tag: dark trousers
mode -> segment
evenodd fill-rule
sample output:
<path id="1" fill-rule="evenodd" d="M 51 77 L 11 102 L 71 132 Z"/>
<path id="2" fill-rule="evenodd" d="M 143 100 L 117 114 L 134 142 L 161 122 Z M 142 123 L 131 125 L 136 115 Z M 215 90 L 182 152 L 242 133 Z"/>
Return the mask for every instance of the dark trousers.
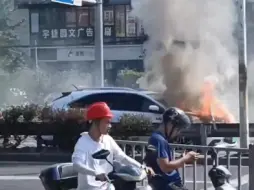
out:
<path id="1" fill-rule="evenodd" d="M 186 187 L 185 188 L 181 181 L 171 182 L 169 182 L 159 177 L 151 177 L 153 178 L 149 179 L 149 185 L 155 190 L 189 190 Z"/>

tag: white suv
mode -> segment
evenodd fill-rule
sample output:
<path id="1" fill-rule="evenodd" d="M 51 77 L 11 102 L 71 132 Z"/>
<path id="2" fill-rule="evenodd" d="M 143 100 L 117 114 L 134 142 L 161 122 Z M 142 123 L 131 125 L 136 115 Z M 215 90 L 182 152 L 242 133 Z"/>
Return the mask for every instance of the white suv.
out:
<path id="1" fill-rule="evenodd" d="M 162 119 L 162 115 L 165 110 L 165 106 L 150 96 L 151 92 L 143 90 L 137 90 L 129 88 L 118 88 L 114 87 L 110 88 L 106 87 L 104 88 L 90 88 L 82 89 L 70 92 L 62 93 L 62 96 L 54 100 L 51 104 L 53 109 L 64 109 L 68 110 L 70 108 L 84 108 L 89 105 L 96 102 L 102 101 L 107 103 L 111 109 L 114 115 L 112 122 L 114 123 L 118 123 L 124 114 L 131 114 L 136 115 L 141 114 L 145 117 L 150 118 L 153 124 L 157 124 L 161 123 Z"/>

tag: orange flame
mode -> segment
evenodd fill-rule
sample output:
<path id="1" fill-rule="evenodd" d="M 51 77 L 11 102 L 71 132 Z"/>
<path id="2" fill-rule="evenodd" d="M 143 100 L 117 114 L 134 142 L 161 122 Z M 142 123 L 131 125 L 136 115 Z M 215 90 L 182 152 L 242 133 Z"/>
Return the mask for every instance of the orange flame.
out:
<path id="1" fill-rule="evenodd" d="M 215 85 L 215 84 L 209 81 L 205 81 L 204 85 L 201 92 L 201 97 L 200 101 L 201 105 L 200 109 L 197 114 L 198 114 L 205 117 L 214 117 L 215 120 L 221 120 L 227 123 L 231 123 L 235 122 L 235 121 L 234 117 L 223 103 L 214 95 Z"/>
<path id="2" fill-rule="evenodd" d="M 235 118 L 234 117 L 223 103 L 216 97 L 214 93 L 215 89 L 215 84 L 210 81 L 206 81 L 203 86 L 201 92 L 200 100 L 200 105 L 198 109 L 192 110 L 191 114 L 195 116 L 198 116 L 202 121 L 202 118 L 207 121 L 207 120 L 211 121 L 213 120 L 218 121 L 222 121 L 226 123 L 233 123 L 235 122 Z"/>

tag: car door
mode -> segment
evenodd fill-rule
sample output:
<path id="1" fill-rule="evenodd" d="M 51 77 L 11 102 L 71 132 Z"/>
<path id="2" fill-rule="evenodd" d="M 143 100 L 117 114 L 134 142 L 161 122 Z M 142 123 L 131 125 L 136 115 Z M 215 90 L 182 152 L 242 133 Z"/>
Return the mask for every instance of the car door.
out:
<path id="1" fill-rule="evenodd" d="M 164 109 L 154 101 L 151 100 L 145 97 L 141 96 L 142 107 L 141 110 L 147 117 L 151 118 L 153 123 L 160 124 L 162 121 L 162 115 L 164 111 Z M 157 111 L 149 110 L 149 106 L 150 106 L 153 105 L 158 106 L 159 110 Z"/>
<path id="2" fill-rule="evenodd" d="M 150 118 L 153 123 L 161 123 L 162 119 L 161 114 L 162 116 L 163 110 L 159 105 L 156 104 L 156 103 L 145 97 L 137 94 L 129 93 L 116 93 L 115 98 L 116 96 L 117 100 L 116 102 L 115 100 L 114 109 L 118 111 L 116 112 L 120 115 L 127 114 L 138 115 L 142 114 L 143 115 L 147 118 Z M 149 108 L 150 105 L 157 105 L 160 109 L 157 111 L 150 111 Z"/>

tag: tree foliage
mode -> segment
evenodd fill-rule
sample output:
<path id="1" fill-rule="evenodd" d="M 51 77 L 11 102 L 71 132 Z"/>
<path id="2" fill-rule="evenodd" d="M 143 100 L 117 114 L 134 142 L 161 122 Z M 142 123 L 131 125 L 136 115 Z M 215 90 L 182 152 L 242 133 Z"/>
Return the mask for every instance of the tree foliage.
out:
<path id="1" fill-rule="evenodd" d="M 0 3 L 0 68 L 4 70 L 4 71 L 13 72 L 15 71 L 22 66 L 25 62 L 23 53 L 17 47 L 19 40 L 18 42 L 18 37 L 16 33 L 15 32 L 18 27 L 20 27 L 24 20 L 16 20 L 12 19 L 12 14 L 13 14 L 15 10 L 13 4 L 13 0 L 1 0 Z"/>
<path id="2" fill-rule="evenodd" d="M 137 88 L 140 86 L 137 84 L 137 80 L 144 75 L 142 74 L 144 73 L 140 72 L 134 70 L 124 69 L 122 70 L 120 70 L 117 75 L 118 79 L 118 86 L 121 86 L 133 88 Z"/>

